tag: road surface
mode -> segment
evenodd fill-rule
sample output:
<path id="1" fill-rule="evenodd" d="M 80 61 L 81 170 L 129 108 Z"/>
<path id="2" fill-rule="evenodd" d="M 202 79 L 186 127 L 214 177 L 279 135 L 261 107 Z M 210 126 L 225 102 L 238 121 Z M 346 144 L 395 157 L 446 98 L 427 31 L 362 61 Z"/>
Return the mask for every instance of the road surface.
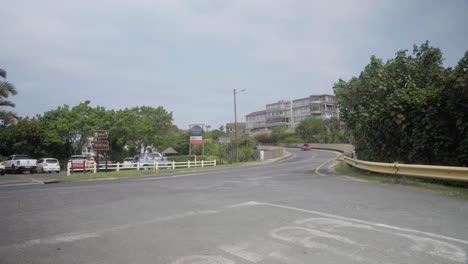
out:
<path id="1" fill-rule="evenodd" d="M 335 158 L 335 153 L 316 150 L 304 152 L 292 150 L 294 157 L 279 162 L 245 167 L 227 168 L 155 177 L 141 177 L 103 181 L 41 185 L 0 186 L 0 263 L 164 263 L 173 264 L 330 263 L 467 263 L 468 241 L 468 203 L 464 200 L 399 186 L 390 186 L 356 180 L 338 175 L 319 176 L 314 172 L 318 166 Z"/>

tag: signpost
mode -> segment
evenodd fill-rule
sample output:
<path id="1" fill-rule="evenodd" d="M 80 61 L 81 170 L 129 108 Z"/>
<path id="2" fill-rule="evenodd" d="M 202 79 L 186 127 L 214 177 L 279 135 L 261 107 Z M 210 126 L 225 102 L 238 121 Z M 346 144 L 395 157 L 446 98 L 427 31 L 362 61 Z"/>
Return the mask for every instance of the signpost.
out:
<path id="1" fill-rule="evenodd" d="M 231 142 L 229 137 L 221 137 L 218 139 L 218 143 L 221 144 L 230 144 L 230 142 Z M 220 145 L 219 147 L 219 160 L 221 164 L 222 162 L 221 147 Z"/>
<path id="2" fill-rule="evenodd" d="M 108 140 L 101 140 L 104 139 L 108 139 L 109 137 L 109 130 L 95 130 L 93 134 L 94 135 L 94 139 L 91 143 L 92 147 L 92 149 L 96 151 L 97 157 L 97 165 L 99 169 L 99 152 L 100 150 L 105 152 L 104 154 L 106 159 L 105 164 L 105 170 L 107 173 L 108 169 L 107 163 L 108 161 L 108 155 L 107 153 L 110 149 Z"/>
<path id="3" fill-rule="evenodd" d="M 98 138 L 107 139 L 109 135 L 109 131 L 107 130 L 95 130 L 94 133 L 94 138 L 96 139 Z"/>
<path id="4" fill-rule="evenodd" d="M 202 155 L 204 155 L 204 143 L 202 135 L 203 135 L 204 129 L 204 125 L 202 124 L 192 124 L 194 125 L 189 125 L 190 136 L 189 151 L 189 155 L 193 154 L 192 153 L 192 145 L 202 145 Z"/>
<path id="5" fill-rule="evenodd" d="M 190 144 L 195 145 L 202 145 L 203 143 L 203 137 L 201 136 L 190 136 Z"/>
<path id="6" fill-rule="evenodd" d="M 109 151 L 109 141 L 93 141 L 91 142 L 93 150 Z"/>
<path id="7" fill-rule="evenodd" d="M 219 140 L 218 140 L 220 144 L 230 144 L 230 138 L 228 137 L 220 137 Z"/>

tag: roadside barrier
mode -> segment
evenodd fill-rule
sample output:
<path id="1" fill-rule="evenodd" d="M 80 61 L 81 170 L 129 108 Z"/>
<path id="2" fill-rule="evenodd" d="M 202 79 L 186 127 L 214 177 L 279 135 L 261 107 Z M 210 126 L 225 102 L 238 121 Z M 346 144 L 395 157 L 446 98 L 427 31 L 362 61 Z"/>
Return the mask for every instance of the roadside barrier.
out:
<path id="1" fill-rule="evenodd" d="M 404 164 L 396 163 L 386 163 L 372 162 L 359 160 L 344 156 L 343 159 L 346 163 L 352 166 L 365 170 L 380 173 L 391 174 L 396 175 L 411 176 L 434 179 L 456 181 L 461 181 L 468 182 L 468 168 L 464 167 L 441 166 L 425 165 Z"/>
<path id="2" fill-rule="evenodd" d="M 107 171 L 133 170 L 158 170 L 167 169 L 190 168 L 196 168 L 210 166 L 217 166 L 217 160 L 207 161 L 201 160 L 203 161 L 196 161 L 178 162 L 170 161 L 163 163 L 154 162 L 152 163 L 137 163 L 131 164 L 111 163 L 107 164 Z M 67 162 L 67 176 L 74 172 L 89 173 L 95 173 L 99 171 L 106 171 L 106 167 L 105 164 L 99 164 L 99 168 L 96 163 L 95 163 L 90 166 L 83 166 L 84 168 L 77 169 L 72 167 L 71 162 Z"/>
<path id="3" fill-rule="evenodd" d="M 352 166 L 363 170 L 386 174 L 391 174 L 395 175 L 419 177 L 423 178 L 443 180 L 468 182 L 468 168 L 466 167 L 443 166 L 425 165 L 412 164 L 390 163 L 372 162 L 360 160 L 349 157 L 349 156 L 353 156 L 352 145 L 346 144 L 309 144 L 312 148 L 319 149 L 324 149 L 336 151 L 343 153 L 342 159 L 348 164 Z M 295 144 L 288 147 L 301 147 L 303 144 Z"/>

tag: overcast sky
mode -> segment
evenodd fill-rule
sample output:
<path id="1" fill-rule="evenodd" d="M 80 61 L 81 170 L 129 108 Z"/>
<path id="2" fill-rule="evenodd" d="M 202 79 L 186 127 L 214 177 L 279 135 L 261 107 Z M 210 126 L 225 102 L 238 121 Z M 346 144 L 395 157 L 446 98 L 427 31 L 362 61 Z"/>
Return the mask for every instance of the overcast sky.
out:
<path id="1" fill-rule="evenodd" d="M 413 44 L 420 44 L 427 40 L 434 46 L 441 48 L 445 58 L 444 66 L 454 66 L 468 48 L 468 0 L 438 1 L 417 0 L 413 1 L 359 1 L 225 0 L 162 1 L 148 0 L 96 0 L 64 1 L 2 0 L 0 6 L 2 25 L 0 32 L 0 67 L 8 72 L 8 81 L 16 85 L 19 94 L 11 99 L 17 104 L 15 111 L 22 116 L 40 114 L 65 104 L 73 106 L 90 99 L 93 106 L 100 105 L 112 110 L 145 105 L 156 107 L 161 106 L 173 113 L 175 125 L 186 129 L 188 124 L 199 123 L 209 124 L 214 128 L 234 120 L 233 105 L 233 89 L 247 89 L 238 95 L 238 121 L 244 121 L 247 113 L 264 109 L 266 103 L 305 97 L 314 94 L 333 93 L 332 86 L 339 78 L 348 79 L 359 74 L 372 54 L 387 61 L 400 49 L 412 49 Z"/>

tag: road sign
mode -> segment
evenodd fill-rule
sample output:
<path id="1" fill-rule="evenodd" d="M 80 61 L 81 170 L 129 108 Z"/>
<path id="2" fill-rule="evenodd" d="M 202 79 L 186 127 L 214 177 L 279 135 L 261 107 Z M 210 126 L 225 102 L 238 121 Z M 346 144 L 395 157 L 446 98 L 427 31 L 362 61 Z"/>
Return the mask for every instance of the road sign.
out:
<path id="1" fill-rule="evenodd" d="M 95 130 L 94 133 L 94 138 L 108 138 L 109 134 L 109 130 Z"/>
<path id="2" fill-rule="evenodd" d="M 230 138 L 228 137 L 220 137 L 219 139 L 219 143 L 222 144 L 230 144 Z"/>
<path id="3" fill-rule="evenodd" d="M 93 150 L 97 150 L 108 151 L 109 149 L 109 142 L 107 141 L 93 141 L 91 142 L 92 144 L 92 148 Z"/>
<path id="4" fill-rule="evenodd" d="M 203 133 L 203 129 L 201 125 L 193 125 L 192 127 L 191 125 L 190 131 L 190 135 L 193 136 L 201 136 Z"/>
<path id="5" fill-rule="evenodd" d="M 203 143 L 203 137 L 201 136 L 190 136 L 190 144 L 193 145 L 202 145 Z"/>

